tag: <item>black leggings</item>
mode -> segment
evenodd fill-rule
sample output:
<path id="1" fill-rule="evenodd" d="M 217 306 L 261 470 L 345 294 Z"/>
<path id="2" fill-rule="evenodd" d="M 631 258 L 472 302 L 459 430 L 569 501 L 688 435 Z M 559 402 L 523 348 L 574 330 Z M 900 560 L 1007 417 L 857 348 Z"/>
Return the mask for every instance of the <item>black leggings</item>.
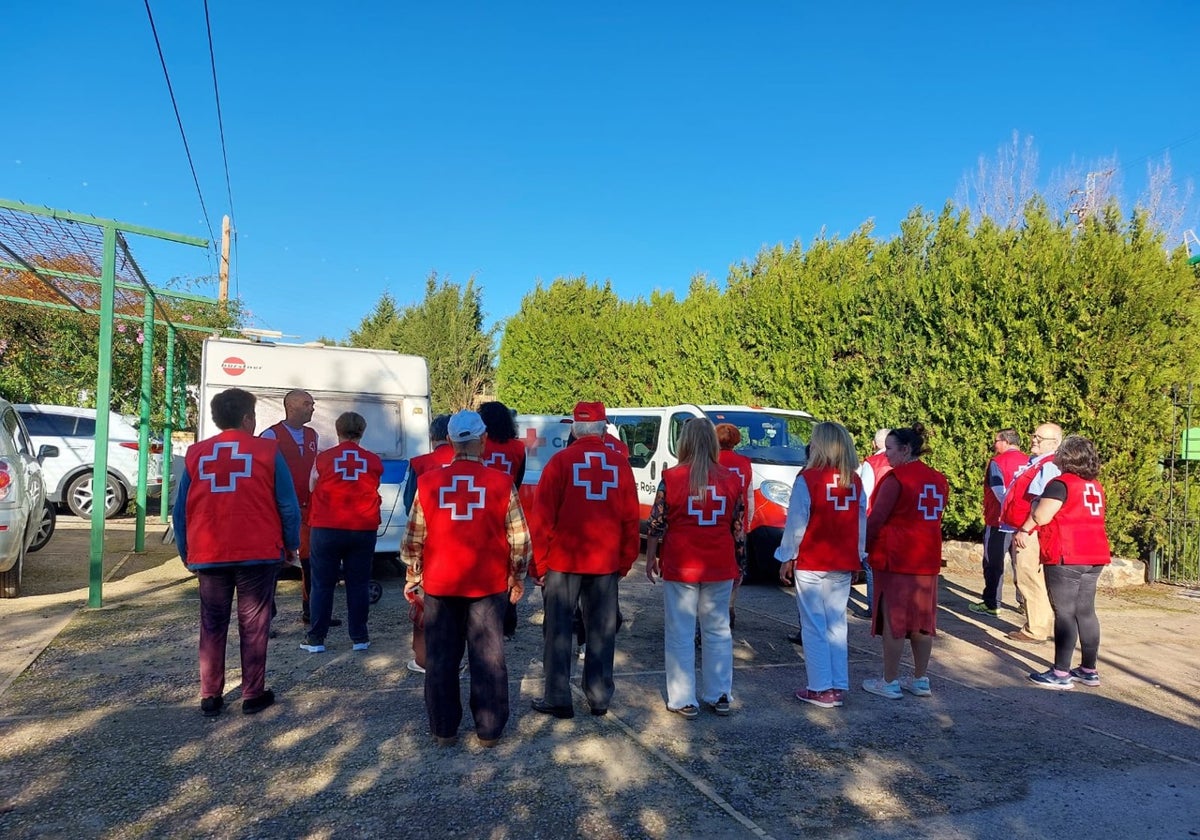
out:
<path id="1" fill-rule="evenodd" d="M 1082 667 L 1095 670 L 1100 641 L 1100 627 L 1095 608 L 1095 597 L 1098 579 L 1104 565 L 1078 565 L 1044 564 L 1042 568 L 1054 614 L 1055 669 L 1069 672 L 1077 640 L 1082 650 Z"/>

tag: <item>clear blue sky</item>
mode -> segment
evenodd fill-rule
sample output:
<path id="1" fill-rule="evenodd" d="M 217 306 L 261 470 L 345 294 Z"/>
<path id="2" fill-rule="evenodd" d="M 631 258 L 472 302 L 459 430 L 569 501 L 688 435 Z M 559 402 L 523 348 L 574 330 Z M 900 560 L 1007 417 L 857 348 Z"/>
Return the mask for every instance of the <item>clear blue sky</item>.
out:
<path id="1" fill-rule="evenodd" d="M 723 281 L 730 265 L 753 257 L 762 246 L 851 231 L 869 218 L 887 236 L 915 204 L 935 211 L 954 195 L 963 174 L 1017 132 L 1035 137 L 1044 183 L 1055 168 L 1117 154 L 1129 200 L 1144 187 L 1146 160 L 1170 147 L 1177 183 L 1200 174 L 1200 117 L 1194 96 L 1200 75 L 1200 13 L 1192 3 L 684 3 L 334 3 L 209 0 L 238 241 L 234 284 L 259 325 L 301 337 L 344 337 L 387 290 L 403 305 L 420 300 L 428 272 L 481 284 L 489 320 L 510 316 L 536 281 L 583 273 L 629 299 L 660 289 L 683 291 L 697 272 Z M 143 2 L 9 2 L 4 12 L 5 130 L 0 141 L 0 196 L 208 238 Z M 152 0 L 151 5 L 214 231 L 228 207 L 201 0 Z M 131 244 L 152 282 L 216 273 L 215 254 L 136 238 Z"/>

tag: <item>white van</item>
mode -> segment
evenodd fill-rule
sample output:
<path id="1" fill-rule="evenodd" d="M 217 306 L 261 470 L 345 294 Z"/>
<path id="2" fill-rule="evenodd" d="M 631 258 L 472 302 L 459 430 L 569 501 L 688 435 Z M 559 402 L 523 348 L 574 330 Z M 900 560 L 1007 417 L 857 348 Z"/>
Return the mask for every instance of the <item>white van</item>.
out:
<path id="1" fill-rule="evenodd" d="M 807 462 L 807 448 L 816 419 L 804 411 L 740 405 L 679 405 L 664 407 L 608 408 L 608 418 L 630 450 L 630 463 L 636 478 L 643 522 L 648 518 L 663 470 L 678 464 L 676 445 L 683 424 L 696 417 L 707 417 L 715 424 L 730 423 L 739 429 L 742 439 L 735 451 L 751 459 L 754 465 L 752 487 L 752 517 L 747 537 L 749 579 L 777 580 L 778 565 L 773 555 L 780 542 L 793 483 L 799 471 Z"/>

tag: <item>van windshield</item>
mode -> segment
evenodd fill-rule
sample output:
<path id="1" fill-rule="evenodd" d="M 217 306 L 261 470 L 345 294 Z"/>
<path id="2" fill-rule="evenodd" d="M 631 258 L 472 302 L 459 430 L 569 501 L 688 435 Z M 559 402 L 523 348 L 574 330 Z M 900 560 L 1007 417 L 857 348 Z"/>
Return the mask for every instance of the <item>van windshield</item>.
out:
<path id="1" fill-rule="evenodd" d="M 741 434 L 741 441 L 734 450 L 757 463 L 793 466 L 804 466 L 807 461 L 807 447 L 815 421 L 808 418 L 774 414 L 762 411 L 708 411 L 707 415 L 714 424 L 727 423 L 736 426 Z"/>

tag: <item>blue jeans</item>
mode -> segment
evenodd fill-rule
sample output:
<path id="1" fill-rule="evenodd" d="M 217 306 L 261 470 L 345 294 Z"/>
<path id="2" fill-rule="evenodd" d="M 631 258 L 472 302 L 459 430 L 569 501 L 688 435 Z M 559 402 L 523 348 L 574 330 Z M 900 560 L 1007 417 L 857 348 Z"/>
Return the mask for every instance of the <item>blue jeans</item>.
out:
<path id="1" fill-rule="evenodd" d="M 710 583 L 686 583 L 664 580 L 664 640 L 668 706 L 674 709 L 697 705 L 695 662 L 695 630 L 698 617 L 701 631 L 701 700 L 714 704 L 723 694 L 732 700 L 732 636 L 729 626 L 729 606 L 733 580 Z"/>
<path id="2" fill-rule="evenodd" d="M 846 610 L 852 578 L 851 572 L 826 572 L 795 570 L 794 577 L 800 621 L 804 643 L 804 657 L 807 676 L 807 687 L 814 691 L 824 691 L 831 688 L 848 690 L 848 648 Z"/>
<path id="3" fill-rule="evenodd" d="M 310 598 L 310 642 L 323 643 L 327 634 L 332 614 L 333 594 L 340 575 L 344 575 L 347 607 L 347 628 L 351 641 L 355 643 L 370 641 L 367 623 L 369 611 L 369 587 L 376 537 L 375 531 L 313 528 L 311 532 L 311 552 L 312 588 Z"/>

